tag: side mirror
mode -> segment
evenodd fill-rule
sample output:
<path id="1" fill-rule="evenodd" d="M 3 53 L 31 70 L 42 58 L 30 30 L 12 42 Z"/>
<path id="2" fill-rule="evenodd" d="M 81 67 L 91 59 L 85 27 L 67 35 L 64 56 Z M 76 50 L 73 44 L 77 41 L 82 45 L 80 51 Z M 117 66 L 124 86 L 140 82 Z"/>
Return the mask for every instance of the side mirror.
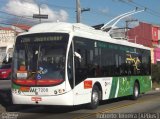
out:
<path id="1" fill-rule="evenodd" d="M 79 60 L 80 63 L 82 59 L 82 58 L 80 54 L 78 52 L 74 52 L 74 56 L 78 58 Z"/>
<path id="2" fill-rule="evenodd" d="M 9 55 L 7 53 L 3 60 L 3 63 L 8 63 L 9 59 Z"/>

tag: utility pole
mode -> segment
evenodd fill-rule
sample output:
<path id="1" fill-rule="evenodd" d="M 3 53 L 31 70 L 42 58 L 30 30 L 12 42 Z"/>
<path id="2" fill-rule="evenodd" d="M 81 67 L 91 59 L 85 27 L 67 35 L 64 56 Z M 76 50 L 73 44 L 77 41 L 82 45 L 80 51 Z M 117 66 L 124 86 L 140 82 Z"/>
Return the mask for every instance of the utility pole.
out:
<path id="1" fill-rule="evenodd" d="M 81 13 L 80 0 L 76 0 L 76 6 L 77 18 L 76 16 L 77 20 L 77 23 L 80 23 L 80 17 Z"/>
<path id="2" fill-rule="evenodd" d="M 76 0 L 76 11 L 77 15 L 76 13 L 77 18 L 76 16 L 77 20 L 77 23 L 80 23 L 81 17 L 81 13 L 86 11 L 90 11 L 90 8 L 85 8 L 81 9 L 80 2 L 80 0 Z"/>
<path id="3" fill-rule="evenodd" d="M 41 14 L 41 7 L 40 9 L 41 5 L 39 4 L 38 3 L 38 7 L 39 13 L 37 14 L 33 14 L 33 18 L 35 18 L 39 19 L 40 24 L 41 23 L 41 19 L 48 19 L 48 14 Z"/>
<path id="4" fill-rule="evenodd" d="M 39 11 L 39 15 L 41 15 L 41 11 L 40 4 L 38 4 Z M 39 22 L 41 23 L 41 18 L 39 18 Z"/>

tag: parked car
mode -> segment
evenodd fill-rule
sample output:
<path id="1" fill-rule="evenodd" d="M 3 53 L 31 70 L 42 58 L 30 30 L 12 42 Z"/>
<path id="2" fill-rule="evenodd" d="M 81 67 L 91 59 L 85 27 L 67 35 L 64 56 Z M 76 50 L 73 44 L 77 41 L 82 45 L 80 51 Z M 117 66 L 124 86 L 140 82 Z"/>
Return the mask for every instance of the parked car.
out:
<path id="1" fill-rule="evenodd" d="M 0 65 L 0 79 L 10 79 L 11 73 L 11 64 L 4 64 Z"/>

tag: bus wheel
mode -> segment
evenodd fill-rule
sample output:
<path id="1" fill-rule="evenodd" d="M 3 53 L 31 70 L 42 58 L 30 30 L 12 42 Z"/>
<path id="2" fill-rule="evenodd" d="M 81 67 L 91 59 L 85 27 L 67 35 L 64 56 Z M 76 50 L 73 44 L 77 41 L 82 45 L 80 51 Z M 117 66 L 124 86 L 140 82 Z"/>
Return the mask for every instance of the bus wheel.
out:
<path id="1" fill-rule="evenodd" d="M 99 88 L 95 85 L 92 90 L 91 99 L 91 103 L 88 105 L 89 109 L 96 109 L 98 107 L 100 98 L 99 92 Z"/>
<path id="2" fill-rule="evenodd" d="M 133 94 L 131 98 L 134 100 L 138 99 L 139 95 L 139 91 L 140 93 L 139 88 L 139 84 L 136 82 L 135 81 L 133 92 Z"/>

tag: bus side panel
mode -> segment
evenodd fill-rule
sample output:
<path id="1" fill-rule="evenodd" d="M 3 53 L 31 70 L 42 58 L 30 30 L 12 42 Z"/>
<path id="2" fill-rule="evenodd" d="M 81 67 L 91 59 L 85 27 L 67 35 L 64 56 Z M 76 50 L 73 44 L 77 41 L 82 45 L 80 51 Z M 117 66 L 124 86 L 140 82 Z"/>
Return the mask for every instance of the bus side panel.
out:
<path id="1" fill-rule="evenodd" d="M 119 86 L 120 84 L 119 94 L 118 92 L 118 97 L 127 96 L 134 94 L 133 93 L 133 88 L 135 80 L 134 79 L 132 76 L 127 76 L 129 77 L 121 77 L 119 78 L 120 82 Z"/>
<path id="2" fill-rule="evenodd" d="M 112 79 L 114 78 L 110 77 L 104 77 L 102 78 L 88 78 L 82 82 L 77 85 L 74 89 L 74 105 L 77 105 L 81 104 L 90 103 L 91 101 L 91 95 L 93 86 L 97 83 L 99 83 L 102 89 L 102 100 L 110 99 L 109 98 L 110 94 L 112 85 Z"/>
<path id="3" fill-rule="evenodd" d="M 132 91 L 133 93 L 133 88 L 132 87 L 133 83 L 132 82 L 134 81 L 129 78 L 131 77 L 113 77 L 111 90 L 110 93 L 109 99 L 120 97 L 124 96 L 131 95 Z"/>
<path id="4" fill-rule="evenodd" d="M 116 81 L 113 81 L 113 77 L 106 77 L 108 78 L 103 78 L 101 82 L 100 81 L 102 88 L 102 100 L 104 100 L 108 99 L 112 96 L 114 96 L 114 95 L 117 91 L 118 90 L 115 91 L 114 89 L 116 85 L 117 87 Z"/>
<path id="5" fill-rule="evenodd" d="M 92 86 L 93 85 L 89 84 L 89 81 L 92 82 L 91 80 L 86 80 L 80 83 L 76 86 L 75 87 L 73 90 L 75 91 L 73 91 L 74 93 L 74 105 L 76 105 L 88 103 L 92 100 L 91 99 Z M 85 81 L 88 81 L 88 88 L 87 86 L 85 89 L 84 84 Z"/>
<path id="6" fill-rule="evenodd" d="M 137 80 L 139 83 L 140 89 L 140 93 L 143 93 L 151 90 L 151 85 L 152 87 L 151 82 L 152 84 L 151 77 L 149 76 L 129 76 L 125 77 L 114 77 L 113 80 L 119 80 L 117 81 L 116 82 L 120 81 L 119 82 L 119 86 L 118 87 L 118 83 L 116 88 L 116 86 L 113 86 L 115 89 L 119 87 L 118 91 L 118 95 L 117 97 L 128 96 L 133 94 L 133 90 L 135 81 Z M 113 97 L 109 97 L 112 98 L 113 98 Z M 116 95 L 115 97 L 116 99 Z"/>
<path id="7" fill-rule="evenodd" d="M 114 81 L 114 82 L 118 82 L 119 81 L 119 85 L 119 87 L 117 83 L 117 87 L 115 86 L 113 86 L 115 89 L 118 88 L 118 95 L 117 97 L 128 96 L 133 94 L 133 90 L 135 81 L 137 80 L 139 83 L 140 89 L 140 93 L 143 93 L 151 90 L 151 85 L 152 87 L 151 83 L 152 83 L 150 76 L 130 76 L 126 77 L 114 77 L 113 80 L 118 80 L 118 81 Z M 109 98 L 114 98 L 114 97 L 113 95 L 112 97 Z M 115 97 L 116 98 L 116 95 Z"/>
<path id="8" fill-rule="evenodd" d="M 109 99 L 117 97 L 117 93 L 119 89 L 119 79 L 117 78 L 113 78 L 112 81 L 112 85 L 110 91 Z"/>
<path id="9" fill-rule="evenodd" d="M 138 77 L 138 78 L 140 85 L 140 93 L 144 93 L 151 90 L 152 88 L 152 83 L 151 76 L 140 76 L 142 77 Z"/>
<path id="10" fill-rule="evenodd" d="M 120 97 L 132 95 L 133 93 L 134 84 L 136 80 L 139 81 L 140 89 L 140 93 L 143 93 L 151 90 L 152 86 L 151 82 L 152 84 L 151 77 L 149 76 L 128 76 L 124 77 L 113 77 L 112 84 L 110 91 L 109 98 L 102 98 L 105 99 L 110 99 Z"/>
<path id="11" fill-rule="evenodd" d="M 140 85 L 140 93 L 149 91 L 151 88 L 151 81 L 150 76 L 125 76 L 123 77 L 112 77 L 94 78 L 88 78 L 79 84 L 74 88 L 74 105 L 76 105 L 88 103 L 91 101 L 91 97 L 92 89 L 94 85 L 96 82 L 100 83 L 100 84 L 102 88 L 102 100 L 112 99 L 115 98 L 132 95 L 133 93 L 134 84 L 136 80 L 138 80 Z"/>

